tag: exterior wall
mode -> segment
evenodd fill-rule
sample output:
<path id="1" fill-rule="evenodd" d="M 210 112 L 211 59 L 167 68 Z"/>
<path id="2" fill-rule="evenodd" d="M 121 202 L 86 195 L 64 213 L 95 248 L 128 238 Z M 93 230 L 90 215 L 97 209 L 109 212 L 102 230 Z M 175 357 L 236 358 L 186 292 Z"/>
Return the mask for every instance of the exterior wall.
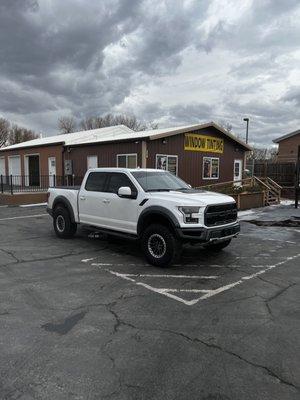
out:
<path id="1" fill-rule="evenodd" d="M 20 149 L 8 150 L 7 151 L 3 150 L 0 153 L 0 157 L 5 157 L 6 172 L 7 176 L 9 174 L 8 159 L 9 156 L 20 156 L 21 166 L 21 175 L 25 175 L 25 161 L 24 157 L 27 155 L 39 154 L 40 164 L 40 175 L 48 175 L 48 157 L 56 157 L 56 176 L 62 176 L 63 172 L 63 145 L 54 145 L 52 146 L 36 147 Z"/>
<path id="2" fill-rule="evenodd" d="M 298 150 L 298 146 L 300 146 L 300 133 L 294 136 L 283 140 L 279 142 L 278 154 L 277 159 L 278 162 L 296 162 L 297 160 Z"/>
<path id="3" fill-rule="evenodd" d="M 65 153 L 65 159 L 73 160 L 73 174 L 76 176 L 84 176 L 87 169 L 87 157 L 89 156 L 98 155 L 98 167 L 117 167 L 117 154 L 130 154 L 137 153 L 137 166 L 142 167 L 142 141 L 136 142 L 109 143 L 104 144 L 84 145 L 73 147 L 68 148 Z"/>
<path id="4" fill-rule="evenodd" d="M 6 170 L 8 175 L 8 156 L 21 155 L 21 174 L 25 176 L 24 155 L 39 154 L 40 158 L 40 175 L 48 175 L 48 157 L 56 157 L 56 176 L 64 176 L 64 160 L 72 160 L 73 166 L 73 174 L 77 177 L 83 177 L 87 169 L 87 156 L 98 156 L 98 167 L 117 167 L 117 154 L 137 154 L 137 166 L 151 168 L 156 168 L 156 154 L 174 155 L 178 156 L 178 176 L 180 177 L 195 187 L 233 180 L 234 168 L 234 159 L 242 160 L 242 171 L 244 168 L 244 163 L 245 151 L 239 144 L 227 138 L 215 128 L 207 128 L 197 131 L 189 132 L 195 134 L 199 134 L 216 137 L 224 140 L 224 152 L 220 153 L 196 151 L 184 150 L 184 143 L 185 134 L 180 134 L 146 142 L 146 149 L 141 140 L 135 141 L 116 143 L 108 143 L 65 147 L 58 145 L 1 151 L 0 156 L 5 156 L 6 160 Z M 203 157 L 210 157 L 219 158 L 219 179 L 203 179 L 202 175 L 203 169 Z M 142 154 L 147 157 L 143 164 Z M 80 184 L 80 179 L 75 182 Z"/>
<path id="5" fill-rule="evenodd" d="M 193 131 L 192 134 L 200 134 L 224 139 L 224 151 L 222 154 L 218 153 L 212 153 L 196 151 L 189 151 L 184 149 L 184 140 L 185 134 L 176 135 L 165 138 L 166 143 L 164 144 L 162 138 L 147 142 L 148 153 L 147 166 L 149 168 L 156 168 L 156 154 L 178 155 L 178 176 L 190 184 L 194 187 L 233 180 L 234 166 L 234 159 L 241 159 L 243 163 L 242 171 L 244 168 L 244 163 L 245 151 L 237 143 L 226 138 L 214 128 L 209 128 L 198 131 Z M 220 159 L 219 168 L 219 179 L 202 179 L 203 157 L 215 157 Z"/>

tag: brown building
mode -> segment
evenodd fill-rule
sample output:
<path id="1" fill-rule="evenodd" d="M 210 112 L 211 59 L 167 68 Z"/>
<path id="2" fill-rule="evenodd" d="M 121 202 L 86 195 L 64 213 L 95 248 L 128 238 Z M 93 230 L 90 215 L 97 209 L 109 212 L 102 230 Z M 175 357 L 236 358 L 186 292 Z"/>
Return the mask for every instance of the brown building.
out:
<path id="1" fill-rule="evenodd" d="M 52 186 L 59 179 L 68 177 L 80 180 L 88 168 L 96 167 L 161 168 L 166 169 L 182 178 L 193 186 L 198 186 L 241 179 L 244 166 L 245 152 L 252 150 L 249 146 L 211 121 L 211 123 L 136 132 L 123 125 L 37 139 L 0 149 L 0 174 L 5 181 L 12 176 L 24 186 L 41 185 L 47 181 Z"/>
<path id="2" fill-rule="evenodd" d="M 300 145 L 300 130 L 299 130 L 292 132 L 276 139 L 272 142 L 279 144 L 278 150 L 277 161 L 282 163 L 287 162 L 285 163 L 297 162 L 298 154 L 298 149 Z"/>

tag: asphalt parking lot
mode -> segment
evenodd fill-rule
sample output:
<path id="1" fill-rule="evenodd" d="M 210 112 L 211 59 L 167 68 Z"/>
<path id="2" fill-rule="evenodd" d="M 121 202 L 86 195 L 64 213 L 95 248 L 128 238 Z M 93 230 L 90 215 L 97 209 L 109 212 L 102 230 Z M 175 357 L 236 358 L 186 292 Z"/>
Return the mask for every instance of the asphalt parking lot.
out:
<path id="1" fill-rule="evenodd" d="M 73 240 L 60 240 L 54 235 L 51 219 L 45 212 L 45 207 L 10 208 L 0 207 L 0 399 L 158 399 L 221 400 L 266 399 L 279 400 L 300 399 L 300 293 L 299 289 L 300 269 L 300 227 L 259 226 L 242 220 L 242 233 L 226 250 L 216 254 L 194 247 L 185 248 L 181 264 L 167 269 L 159 269 L 146 264 L 136 244 L 119 240 L 108 241 L 100 235 L 81 229 Z M 273 220 L 300 214 L 289 205 L 264 210 L 245 219 Z"/>

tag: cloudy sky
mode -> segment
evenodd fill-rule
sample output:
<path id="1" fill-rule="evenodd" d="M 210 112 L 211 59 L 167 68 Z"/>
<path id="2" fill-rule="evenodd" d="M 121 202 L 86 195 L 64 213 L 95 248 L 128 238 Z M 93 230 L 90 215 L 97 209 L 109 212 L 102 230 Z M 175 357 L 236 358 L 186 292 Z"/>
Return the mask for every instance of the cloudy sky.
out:
<path id="1" fill-rule="evenodd" d="M 273 138 L 300 128 L 300 0 L 295 0 L 0 0 L 0 116 L 48 135 L 57 133 L 57 119 L 63 115 L 72 115 L 79 120 L 84 117 L 111 112 L 134 113 L 141 119 L 158 123 L 159 127 L 183 125 L 214 120 L 232 124 L 235 133 L 243 137 L 245 130 L 244 116 L 250 118 L 250 141 L 258 145 L 271 145 Z"/>

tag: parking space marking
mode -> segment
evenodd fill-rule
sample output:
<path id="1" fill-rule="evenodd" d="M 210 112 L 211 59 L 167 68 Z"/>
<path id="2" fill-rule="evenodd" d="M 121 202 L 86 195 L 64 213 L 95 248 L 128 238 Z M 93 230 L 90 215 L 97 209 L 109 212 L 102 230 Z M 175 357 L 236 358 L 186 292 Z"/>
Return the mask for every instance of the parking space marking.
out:
<path id="1" fill-rule="evenodd" d="M 0 219 L 0 221 L 13 220 L 19 219 L 32 218 L 48 216 L 48 214 L 44 214 L 46 213 L 42 214 L 30 215 L 23 216 L 9 217 Z"/>
<path id="2" fill-rule="evenodd" d="M 297 244 L 297 242 L 281 239 L 268 238 L 264 237 L 260 237 L 260 240 L 268 241 L 281 242 L 287 243 L 290 244 Z M 249 235 L 247 234 L 240 233 L 239 236 L 247 236 L 249 239 Z"/>
<path id="3" fill-rule="evenodd" d="M 300 257 L 300 253 L 294 256 L 288 257 L 284 260 L 277 263 L 269 266 L 264 269 L 257 272 L 253 274 L 246 276 L 243 277 L 239 280 L 230 284 L 224 286 L 211 291 L 205 295 L 198 299 L 200 300 L 204 300 L 209 298 L 213 296 L 228 290 L 243 283 L 243 282 L 248 281 L 254 278 L 267 272 L 268 271 L 273 269 L 279 266 L 283 265 L 289 261 L 296 259 Z"/>
<path id="4" fill-rule="evenodd" d="M 160 278 L 164 280 L 169 278 L 174 279 L 199 279 L 216 280 L 221 276 L 202 276 L 196 275 L 152 274 L 142 274 L 122 273 L 108 269 L 105 270 L 113 275 L 136 284 L 137 286 L 141 286 L 151 291 L 165 296 L 189 306 L 194 305 L 200 301 L 206 300 L 214 296 L 229 290 L 245 282 L 253 279 L 275 268 L 283 265 L 290 261 L 294 260 L 300 257 L 300 253 L 293 256 L 287 257 L 283 260 L 275 264 L 266 267 L 252 274 L 244 276 L 239 280 L 220 287 L 215 289 L 196 289 L 166 288 L 158 288 L 137 280 L 136 278 Z M 174 293 L 180 294 L 181 293 L 201 293 L 202 296 L 189 300 L 185 299 Z M 256 268 L 263 267 L 261 266 L 256 266 Z"/>
<path id="5" fill-rule="evenodd" d="M 81 262 L 86 263 L 94 260 L 98 257 L 92 257 L 94 258 L 82 259 Z"/>
<path id="6" fill-rule="evenodd" d="M 189 275 L 170 275 L 150 274 L 122 274 L 124 275 L 132 277 L 143 277 L 162 278 L 168 278 L 191 279 L 216 279 L 219 277 L 217 276 L 207 276 Z"/>

